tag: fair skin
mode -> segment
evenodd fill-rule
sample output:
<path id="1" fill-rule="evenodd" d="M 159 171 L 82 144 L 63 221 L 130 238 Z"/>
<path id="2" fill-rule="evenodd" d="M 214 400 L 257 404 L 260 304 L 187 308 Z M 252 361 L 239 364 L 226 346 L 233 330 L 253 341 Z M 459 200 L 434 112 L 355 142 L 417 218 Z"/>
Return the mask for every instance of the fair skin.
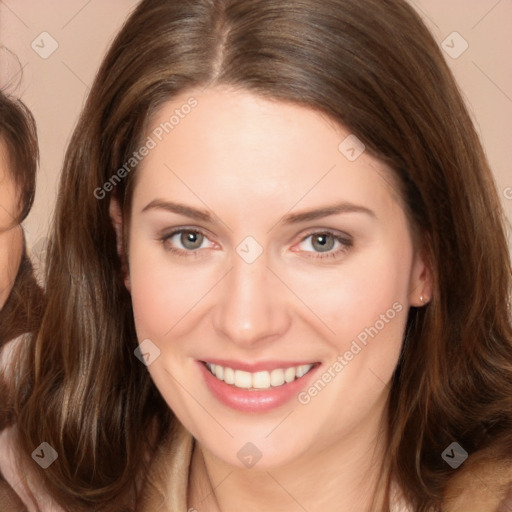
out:
<path id="1" fill-rule="evenodd" d="M 138 340 L 150 339 L 161 352 L 148 369 L 163 398 L 197 441 L 191 468 L 187 505 L 201 511 L 265 510 L 308 511 L 370 510 L 382 461 L 389 384 L 399 356 L 409 307 L 425 305 L 430 296 L 430 275 L 421 254 L 415 250 L 406 217 L 388 169 L 366 152 L 351 163 L 337 148 L 350 132 L 303 106 L 267 100 L 247 92 L 218 88 L 186 93 L 163 106 L 152 121 L 152 129 L 165 121 L 192 95 L 199 103 L 144 159 L 137 171 L 127 245 L 129 271 L 125 282 L 132 297 Z M 272 361 L 296 361 L 316 363 L 312 373 L 304 376 L 303 392 L 330 369 L 331 381 L 305 405 L 296 396 L 277 407 L 261 412 L 240 411 L 218 400 L 205 383 L 198 361 L 208 361 L 217 357 L 251 364 Z M 287 223 L 284 216 L 341 203 L 350 203 L 371 211 L 350 211 Z M 210 221 L 194 219 L 161 207 L 162 202 L 179 203 L 212 213 Z M 237 246 L 250 235 L 264 251 L 250 264 L 237 253 Z M 360 332 L 377 325 L 377 332 L 350 361 L 344 356 Z M 250 469 L 236 455 L 248 441 L 254 444 L 263 456 Z M 123 232 L 122 216 L 114 199 L 110 211 L 120 240 Z M 201 232 L 193 246 L 184 235 L 170 233 L 180 229 Z M 331 365 L 343 356 L 343 370 L 336 374 Z M 327 250 L 317 240 L 325 231 L 334 233 L 322 239 Z M 383 314 L 390 314 L 385 323 L 376 324 Z M 145 208 L 157 199 L 161 205 Z"/>
<path id="2" fill-rule="evenodd" d="M 15 220 L 19 210 L 19 198 L 17 193 L 16 186 L 9 169 L 9 161 L 7 149 L 5 142 L 0 138 L 0 310 L 4 306 L 8 298 L 15 280 L 21 260 L 23 252 L 23 234 L 21 226 Z"/>

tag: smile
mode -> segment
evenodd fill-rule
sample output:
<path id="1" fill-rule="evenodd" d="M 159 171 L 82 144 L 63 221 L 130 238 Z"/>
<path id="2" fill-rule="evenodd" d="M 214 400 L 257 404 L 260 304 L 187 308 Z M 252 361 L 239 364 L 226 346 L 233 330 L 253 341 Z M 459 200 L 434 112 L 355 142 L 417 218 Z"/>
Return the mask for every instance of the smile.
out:
<path id="1" fill-rule="evenodd" d="M 250 390 L 264 390 L 273 387 L 279 387 L 292 382 L 304 376 L 313 368 L 314 364 L 307 364 L 282 368 L 273 369 L 272 371 L 260 371 L 252 373 L 247 371 L 240 370 L 236 370 L 216 364 L 206 362 L 205 364 L 211 373 L 219 380 L 241 389 Z"/>

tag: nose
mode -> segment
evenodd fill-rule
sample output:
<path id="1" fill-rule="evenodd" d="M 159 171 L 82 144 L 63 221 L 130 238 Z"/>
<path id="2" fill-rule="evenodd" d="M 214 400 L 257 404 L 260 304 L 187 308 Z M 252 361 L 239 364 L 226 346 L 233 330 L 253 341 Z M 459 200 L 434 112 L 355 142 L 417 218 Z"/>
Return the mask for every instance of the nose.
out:
<path id="1" fill-rule="evenodd" d="M 234 253 L 233 266 L 231 270 L 219 285 L 218 294 L 218 300 L 213 316 L 213 324 L 217 333 L 226 337 L 233 343 L 246 348 L 253 346 L 261 347 L 261 343 L 274 341 L 285 333 L 290 324 L 290 313 L 286 298 L 284 286 L 268 267 L 265 251 L 255 262 L 248 263 Z"/>

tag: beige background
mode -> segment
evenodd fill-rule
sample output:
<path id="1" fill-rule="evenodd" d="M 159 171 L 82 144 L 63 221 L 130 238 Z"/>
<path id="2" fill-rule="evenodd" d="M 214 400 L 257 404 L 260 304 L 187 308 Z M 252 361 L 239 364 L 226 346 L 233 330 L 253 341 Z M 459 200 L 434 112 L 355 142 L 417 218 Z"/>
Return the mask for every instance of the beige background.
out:
<path id="1" fill-rule="evenodd" d="M 38 126 L 41 151 L 41 162 L 36 199 L 33 210 L 25 223 L 28 244 L 37 258 L 43 247 L 53 209 L 60 169 L 66 145 L 101 59 L 109 43 L 128 14 L 137 4 L 137 0 L 0 0 L 0 44 L 12 50 L 17 56 L 23 68 L 23 77 L 17 88 L 17 93 L 34 113 Z M 512 0 L 411 0 L 441 46 L 445 44 L 452 46 L 451 52 L 460 52 L 466 40 L 469 48 L 456 59 L 444 54 L 459 83 L 485 147 L 508 219 L 512 222 L 512 159 L 509 153 L 512 137 Z M 4 49 L 0 54 L 0 86 L 4 87 L 9 81 L 11 89 L 20 79 L 19 66 Z M 45 59 L 40 56 L 52 48 L 52 44 L 59 47 Z M 456 30 L 463 39 L 451 35 Z"/>

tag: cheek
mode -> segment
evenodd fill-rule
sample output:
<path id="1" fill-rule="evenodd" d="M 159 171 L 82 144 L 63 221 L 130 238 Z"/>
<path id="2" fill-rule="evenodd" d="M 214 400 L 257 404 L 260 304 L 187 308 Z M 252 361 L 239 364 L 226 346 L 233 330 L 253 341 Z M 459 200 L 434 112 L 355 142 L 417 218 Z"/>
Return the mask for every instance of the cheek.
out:
<path id="1" fill-rule="evenodd" d="M 207 293 L 218 278 L 213 279 L 211 266 L 208 272 L 205 266 L 195 263 L 187 265 L 173 263 L 163 248 L 159 248 L 154 241 L 141 243 L 135 239 L 131 244 L 129 253 L 130 285 L 135 324 L 139 340 L 149 338 L 158 343 L 171 336 L 170 330 L 174 337 L 183 330 L 194 316 L 194 308 Z"/>
<path id="2" fill-rule="evenodd" d="M 328 435 L 343 435 L 374 410 L 383 398 L 399 359 L 407 316 L 407 298 L 411 258 L 406 246 L 403 250 L 383 250 L 358 259 L 323 277 L 310 278 L 309 286 L 315 283 L 314 293 L 309 293 L 310 307 L 334 333 L 326 337 L 330 347 L 330 355 L 323 374 L 318 377 L 321 382 L 315 381 L 299 398 L 300 404 L 305 404 L 311 417 L 319 418 L 326 428 L 318 436 L 328 442 Z"/>
<path id="3" fill-rule="evenodd" d="M 347 342 L 377 323 L 377 327 L 381 326 L 380 317 L 395 319 L 397 311 L 406 309 L 411 261 L 411 256 L 406 247 L 382 247 L 377 251 L 369 251 L 348 259 L 336 268 L 314 272 L 296 274 L 294 282 L 294 289 L 304 300 L 313 313 L 329 328 L 334 343 L 338 345 L 339 350 L 345 349 Z"/>
<path id="4" fill-rule="evenodd" d="M 16 227 L 0 235 L 0 308 L 6 300 L 11 290 L 18 271 L 23 253 L 23 234 L 20 227 Z"/>
<path id="5" fill-rule="evenodd" d="M 135 257 L 130 263 L 130 284 L 135 323 L 139 338 L 149 338 L 157 340 L 162 339 L 186 312 L 183 306 L 189 302 L 188 296 L 192 288 L 190 281 L 185 284 L 178 273 L 159 266 L 151 265 L 147 260 L 138 262 Z"/>

